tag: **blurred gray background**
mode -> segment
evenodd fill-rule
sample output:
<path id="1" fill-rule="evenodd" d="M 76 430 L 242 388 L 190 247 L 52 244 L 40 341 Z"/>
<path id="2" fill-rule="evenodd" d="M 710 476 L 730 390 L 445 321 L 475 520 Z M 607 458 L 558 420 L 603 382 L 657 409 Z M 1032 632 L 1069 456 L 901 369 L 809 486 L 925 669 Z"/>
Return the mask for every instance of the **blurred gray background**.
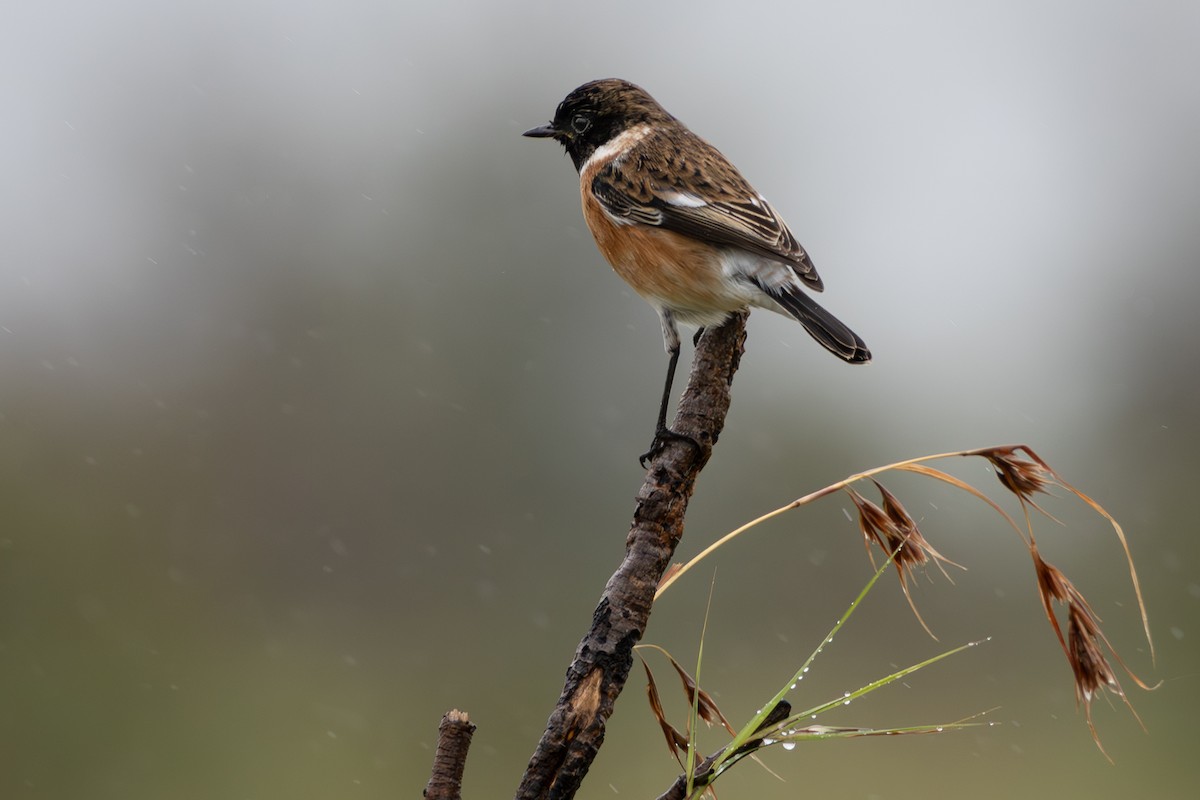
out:
<path id="1" fill-rule="evenodd" d="M 854 471 L 924 453 L 1025 441 L 1125 523 L 1141 573 L 1159 655 L 1151 665 L 1119 547 L 1106 524 L 1064 496 L 1046 503 L 1068 526 L 1039 522 L 1041 550 L 1088 596 L 1129 665 L 1161 689 L 1131 694 L 1149 734 L 1121 707 L 1098 702 L 1094 716 L 1115 766 L 1101 758 L 1076 707 L 1068 668 L 1039 609 L 1028 559 L 1015 535 L 978 501 L 905 475 L 887 479 L 940 550 L 970 571 L 919 582 L 915 594 L 940 643 L 924 635 L 890 577 L 818 663 L 795 704 L 814 704 L 953 645 L 991 635 L 991 642 L 857 703 L 828 724 L 942 723 L 988 709 L 1001 726 L 934 737 L 818 743 L 765 755 L 784 785 L 747 763 L 725 778 L 722 797 L 1191 797 L 1200 776 L 1194 754 L 1200 599 L 1195 501 L 1200 390 L 1200 88 L 1200 7 L 1193 3 L 667 3 L 145 2 L 9 4 L 0 36 L 0 789 L 5 798 L 386 798 L 417 795 L 427 778 L 440 714 L 457 705 L 480 724 L 466 773 L 469 797 L 512 793 L 603 584 L 620 558 L 665 364 L 656 317 L 602 262 L 580 218 L 575 172 L 556 145 L 519 138 L 577 84 L 606 75 L 631 78 L 733 159 L 785 217 L 826 278 L 825 304 L 866 338 L 877 361 L 852 369 L 827 356 L 791 321 L 756 311 L 727 427 L 692 506 L 682 557 L 746 520 Z M 747 719 L 812 649 L 871 572 L 841 497 L 766 525 L 719 556 L 703 678 L 735 723 Z M 654 797 L 677 774 L 634 676 L 582 796 Z M 661 602 L 646 637 L 693 664 L 712 567 L 702 568 Z M 955 473 L 1002 495 L 983 462 L 960 462 Z M 671 712 L 685 713 L 658 661 Z"/>

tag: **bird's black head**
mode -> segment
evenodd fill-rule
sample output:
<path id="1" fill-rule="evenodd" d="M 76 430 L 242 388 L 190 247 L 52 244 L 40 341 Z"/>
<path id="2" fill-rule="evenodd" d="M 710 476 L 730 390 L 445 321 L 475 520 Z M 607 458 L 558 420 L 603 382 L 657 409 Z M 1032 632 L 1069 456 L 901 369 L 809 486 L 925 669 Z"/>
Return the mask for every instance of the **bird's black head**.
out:
<path id="1" fill-rule="evenodd" d="M 578 170 L 597 149 L 629 128 L 645 123 L 670 122 L 675 120 L 651 96 L 638 86 L 620 79 L 604 79 L 587 83 L 572 91 L 559 105 L 551 122 L 524 132 L 524 136 L 539 138 L 552 138 L 563 145 Z"/>

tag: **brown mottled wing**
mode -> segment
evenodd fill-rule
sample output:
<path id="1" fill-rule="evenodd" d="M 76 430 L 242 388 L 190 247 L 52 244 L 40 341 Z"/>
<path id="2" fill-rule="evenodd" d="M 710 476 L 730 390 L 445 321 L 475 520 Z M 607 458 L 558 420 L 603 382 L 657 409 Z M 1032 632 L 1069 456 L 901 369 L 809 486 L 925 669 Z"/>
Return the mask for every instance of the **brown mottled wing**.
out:
<path id="1" fill-rule="evenodd" d="M 824 286 L 805 250 L 798 243 L 770 205 L 715 148 L 685 129 L 659 133 L 639 142 L 634 152 L 614 159 L 597 172 L 590 187 L 609 215 L 629 222 L 661 227 L 696 239 L 742 249 L 789 265 L 811 290 L 821 291 Z"/>

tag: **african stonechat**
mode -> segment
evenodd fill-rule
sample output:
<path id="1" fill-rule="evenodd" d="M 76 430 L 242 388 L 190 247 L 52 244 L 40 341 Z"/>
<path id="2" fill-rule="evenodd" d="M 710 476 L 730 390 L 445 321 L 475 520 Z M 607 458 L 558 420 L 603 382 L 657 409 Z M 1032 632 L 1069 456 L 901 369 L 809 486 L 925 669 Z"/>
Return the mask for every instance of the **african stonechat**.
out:
<path id="1" fill-rule="evenodd" d="M 754 305 L 794 317 L 825 348 L 848 363 L 867 363 L 872 356 L 861 338 L 812 299 L 805 290 L 820 292 L 824 286 L 811 260 L 768 202 L 717 149 L 691 131 L 639 87 L 621 79 L 604 79 L 581 85 L 560 102 L 551 123 L 526 131 L 523 136 L 554 139 L 564 146 L 580 175 L 583 214 L 599 248 L 616 273 L 657 310 L 670 360 L 652 448 L 642 459 L 658 452 L 668 438 L 683 438 L 666 427 L 667 406 L 680 351 L 676 321 L 703 327 L 721 324 L 731 313 Z"/>

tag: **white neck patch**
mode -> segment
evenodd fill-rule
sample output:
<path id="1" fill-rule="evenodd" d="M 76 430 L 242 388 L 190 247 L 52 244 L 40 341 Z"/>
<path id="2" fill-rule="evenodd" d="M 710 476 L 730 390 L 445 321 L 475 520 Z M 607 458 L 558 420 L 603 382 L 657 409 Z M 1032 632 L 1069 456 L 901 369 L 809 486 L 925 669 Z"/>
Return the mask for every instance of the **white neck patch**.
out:
<path id="1" fill-rule="evenodd" d="M 615 157 L 619 158 L 620 154 L 646 137 L 651 131 L 651 125 L 643 123 L 628 129 L 619 134 L 594 151 L 579 169 L 581 174 L 588 170 L 593 164 L 603 163 Z"/>

